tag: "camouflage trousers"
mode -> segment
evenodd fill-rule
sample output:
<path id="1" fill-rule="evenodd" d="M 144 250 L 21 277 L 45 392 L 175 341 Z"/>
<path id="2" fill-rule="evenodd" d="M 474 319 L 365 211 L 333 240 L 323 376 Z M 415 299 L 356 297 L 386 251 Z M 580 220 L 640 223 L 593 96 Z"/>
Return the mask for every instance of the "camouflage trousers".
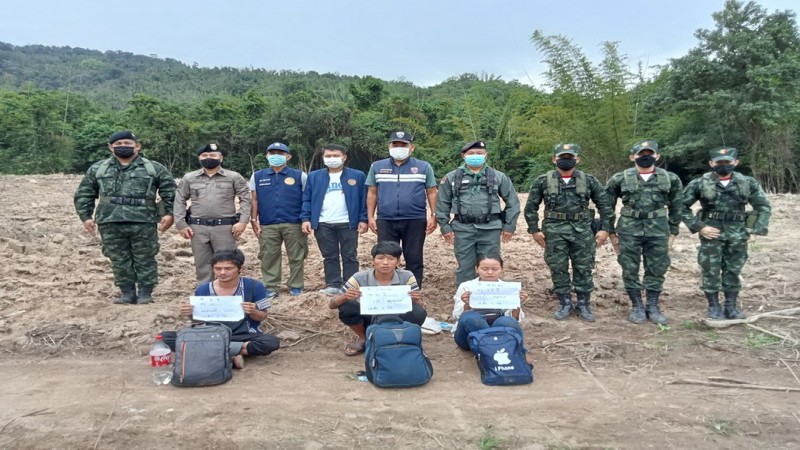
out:
<path id="1" fill-rule="evenodd" d="M 157 272 L 156 256 L 159 251 L 160 247 L 156 223 L 118 222 L 120 223 L 107 223 L 98 225 L 102 243 L 102 253 L 110 259 L 114 276 L 114 284 L 118 286 L 130 285 L 138 282 L 141 285 L 156 285 L 158 281 Z"/>
<path id="2" fill-rule="evenodd" d="M 619 235 L 619 242 L 620 250 L 617 259 L 622 269 L 624 285 L 625 289 L 661 291 L 663 287 L 664 280 L 671 263 L 668 246 L 668 237 L 650 237 L 626 235 Z M 641 283 L 639 276 L 641 263 L 644 268 L 644 275 Z"/>
<path id="3" fill-rule="evenodd" d="M 707 292 L 737 292 L 741 290 L 740 273 L 748 258 L 747 239 L 733 240 L 709 240 L 701 238 L 698 254 L 698 262 L 702 270 L 702 291 Z"/>
<path id="4" fill-rule="evenodd" d="M 570 293 L 573 287 L 576 292 L 591 292 L 593 288 L 593 271 L 595 263 L 595 253 L 596 249 L 594 235 L 588 230 L 586 233 L 559 234 L 546 234 L 545 260 L 551 272 L 551 277 L 553 284 L 553 293 L 562 294 Z M 570 280 L 569 266 L 571 261 L 572 269 L 572 280 Z"/>

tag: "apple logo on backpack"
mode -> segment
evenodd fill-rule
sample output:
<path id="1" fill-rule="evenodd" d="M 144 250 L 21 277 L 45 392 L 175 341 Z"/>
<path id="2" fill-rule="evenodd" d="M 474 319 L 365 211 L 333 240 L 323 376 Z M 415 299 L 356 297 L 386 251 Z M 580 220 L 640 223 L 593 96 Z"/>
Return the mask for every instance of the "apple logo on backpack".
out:
<path id="1" fill-rule="evenodd" d="M 508 356 L 508 354 L 505 350 L 505 348 L 502 348 L 496 352 L 493 357 L 493 358 L 498 364 L 502 365 L 506 365 L 511 363 L 511 361 Z"/>

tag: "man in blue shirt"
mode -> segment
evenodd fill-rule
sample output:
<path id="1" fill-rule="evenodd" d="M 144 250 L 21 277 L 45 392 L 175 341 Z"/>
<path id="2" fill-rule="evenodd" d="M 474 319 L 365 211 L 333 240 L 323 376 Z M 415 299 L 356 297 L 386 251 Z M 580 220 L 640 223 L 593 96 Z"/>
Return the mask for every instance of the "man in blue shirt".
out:
<path id="1" fill-rule="evenodd" d="M 343 283 L 358 271 L 358 235 L 367 230 L 365 173 L 344 166 L 347 159 L 347 148 L 336 144 L 329 144 L 322 149 L 322 158 L 326 168 L 316 170 L 310 173 L 303 195 L 303 200 L 301 213 L 302 229 L 307 235 L 314 234 L 319 248 L 324 260 L 323 264 L 326 286 L 321 292 L 328 295 L 333 295 L 338 293 Z"/>
<path id="2" fill-rule="evenodd" d="M 414 150 L 413 136 L 403 131 L 398 131 L 391 134 L 388 146 L 390 157 L 373 163 L 367 176 L 366 183 L 368 187 L 367 198 L 367 214 L 369 228 L 378 235 L 378 241 L 392 241 L 401 243 L 406 269 L 413 273 L 418 284 L 422 286 L 423 272 L 423 248 L 426 235 L 434 231 L 437 225 L 435 213 L 438 191 L 433 169 L 429 163 L 410 157 Z M 426 209 L 426 200 L 430 209 Z M 375 215 L 377 209 L 377 221 Z"/>
<path id="3" fill-rule="evenodd" d="M 303 264 L 308 252 L 307 236 L 302 232 L 300 215 L 301 211 L 303 190 L 308 175 L 300 170 L 288 167 L 287 163 L 291 158 L 290 148 L 282 143 L 277 142 L 267 146 L 266 157 L 270 167 L 254 172 L 250 180 L 249 187 L 251 191 L 251 224 L 255 233 L 259 240 L 259 256 L 263 281 L 269 290 L 278 294 L 281 280 L 281 246 L 285 244 L 290 270 L 287 285 L 292 296 L 301 295 L 304 287 L 304 271 Z"/>

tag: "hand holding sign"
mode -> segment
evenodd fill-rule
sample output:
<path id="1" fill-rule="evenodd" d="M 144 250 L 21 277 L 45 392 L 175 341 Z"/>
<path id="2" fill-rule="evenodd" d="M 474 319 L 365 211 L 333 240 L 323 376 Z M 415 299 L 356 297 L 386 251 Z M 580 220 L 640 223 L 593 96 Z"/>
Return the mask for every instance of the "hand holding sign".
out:
<path id="1" fill-rule="evenodd" d="M 521 282 L 494 282 L 480 281 L 473 284 L 469 298 L 469 304 L 472 309 L 516 309 L 520 307 L 520 300 Z"/>
<path id="2" fill-rule="evenodd" d="M 210 321 L 235 322 L 244 319 L 244 311 L 242 307 L 243 298 L 240 296 L 192 296 L 189 303 L 193 306 L 192 313 L 192 319 L 206 322 Z"/>
<path id="3" fill-rule="evenodd" d="M 361 296 L 360 299 L 360 314 L 365 315 L 396 314 L 402 314 L 412 310 L 412 301 L 410 295 L 410 286 L 404 285 L 402 286 L 364 286 L 360 287 Z"/>

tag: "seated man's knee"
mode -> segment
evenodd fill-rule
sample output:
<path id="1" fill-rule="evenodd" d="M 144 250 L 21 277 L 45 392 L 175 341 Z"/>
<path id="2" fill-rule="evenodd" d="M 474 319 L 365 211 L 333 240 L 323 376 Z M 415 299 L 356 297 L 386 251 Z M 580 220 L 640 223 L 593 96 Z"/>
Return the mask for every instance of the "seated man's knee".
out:
<path id="1" fill-rule="evenodd" d="M 413 303 L 412 306 L 412 311 L 406 313 L 400 316 L 404 320 L 416 324 L 420 326 L 424 323 L 427 316 L 427 311 L 420 305 Z"/>
<path id="2" fill-rule="evenodd" d="M 359 303 L 352 301 L 347 301 L 338 306 L 338 313 L 340 321 L 346 325 L 350 326 L 359 324 L 364 323 L 360 313 L 360 307 Z"/>
<path id="3" fill-rule="evenodd" d="M 257 356 L 264 356 L 268 355 L 280 347 L 280 339 L 270 334 L 259 334 L 247 341 L 247 351 L 248 355 Z"/>
<path id="4" fill-rule="evenodd" d="M 174 353 L 175 349 L 175 345 L 177 337 L 177 332 L 173 331 L 163 331 L 159 333 L 162 337 L 162 340 Z"/>

